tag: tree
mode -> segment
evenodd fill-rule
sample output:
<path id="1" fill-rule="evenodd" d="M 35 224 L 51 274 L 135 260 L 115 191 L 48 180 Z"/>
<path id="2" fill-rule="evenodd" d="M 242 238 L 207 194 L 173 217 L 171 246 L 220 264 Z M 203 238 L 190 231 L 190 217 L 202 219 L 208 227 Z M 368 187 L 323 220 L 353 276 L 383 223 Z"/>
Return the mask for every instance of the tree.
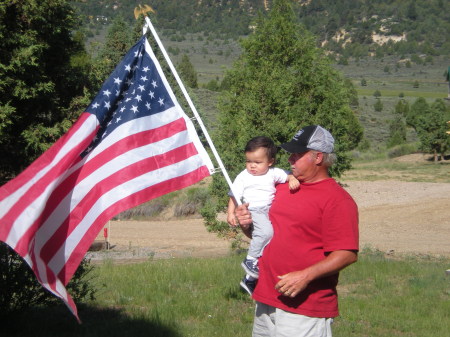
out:
<path id="1" fill-rule="evenodd" d="M 7 245 L 0 241 L 0 318 L 9 314 L 21 312 L 25 309 L 37 306 L 45 306 L 54 305 L 60 303 L 60 299 L 56 297 L 48 291 L 37 281 L 35 276 L 29 266 L 23 262 L 22 258 Z M 70 293 L 74 301 L 78 302 L 95 299 L 96 288 L 89 284 L 90 274 L 93 269 L 89 260 L 84 259 L 79 266 L 73 277 L 67 285 L 67 289 Z"/>
<path id="2" fill-rule="evenodd" d="M 241 42 L 243 53 L 226 75 L 230 90 L 224 92 L 220 104 L 219 123 L 214 139 L 222 159 L 232 178 L 243 168 L 243 148 L 248 140 L 257 135 L 265 135 L 272 138 L 277 144 L 287 141 L 303 126 L 310 124 L 319 124 L 330 130 L 336 140 L 335 150 L 339 159 L 331 173 L 337 177 L 349 167 L 351 161 L 348 151 L 356 147 L 362 137 L 362 128 L 349 105 L 350 95 L 343 78 L 330 64 L 328 60 L 316 46 L 314 37 L 297 23 L 291 5 L 291 0 L 276 0 L 267 17 L 259 16 L 254 33 Z M 213 179 L 212 192 L 219 197 L 218 206 L 226 206 L 227 187 L 220 175 L 214 175 Z M 280 153 L 278 159 L 279 166 L 288 167 L 286 153 Z"/>
<path id="3" fill-rule="evenodd" d="M 406 143 L 406 126 L 402 116 L 403 115 L 397 114 L 391 122 L 390 121 L 389 128 L 389 137 L 387 142 L 387 146 L 388 148 Z"/>
<path id="4" fill-rule="evenodd" d="M 183 54 L 180 64 L 178 66 L 178 70 L 180 74 L 181 79 L 182 79 L 184 84 L 191 88 L 198 88 L 197 75 L 196 71 L 195 71 L 194 67 L 190 61 L 190 60 L 188 56 L 189 55 Z"/>
<path id="5" fill-rule="evenodd" d="M 83 36 L 76 32 L 79 21 L 67 0 L 48 0 L 44 1 L 31 0 L 27 1 L 2 1 L 0 7 L 0 138 L 0 185 L 21 171 L 33 160 L 58 139 L 60 135 L 66 131 L 78 116 L 78 111 L 69 110 L 73 98 L 84 95 L 83 87 L 88 86 L 87 71 L 90 65 L 90 60 L 83 46 Z"/>
<path id="6" fill-rule="evenodd" d="M 424 97 L 420 97 L 416 99 L 416 100 L 411 106 L 411 108 L 407 111 L 406 112 L 406 121 L 407 125 L 413 128 L 417 133 L 421 123 L 420 116 L 427 114 L 429 109 L 429 106 L 427 102 Z"/>
<path id="7" fill-rule="evenodd" d="M 96 85 L 98 89 L 111 73 L 127 52 L 135 41 L 132 41 L 130 27 L 120 15 L 114 19 L 106 35 L 104 45 L 99 51 L 91 71 L 92 80 Z"/>
<path id="8" fill-rule="evenodd" d="M 381 112 L 383 109 L 383 104 L 379 98 L 377 98 L 375 103 L 374 106 L 374 110 L 377 112 Z"/>
<path id="9" fill-rule="evenodd" d="M 400 99 L 395 106 L 395 108 L 394 112 L 399 115 L 405 117 L 408 115 L 409 111 L 409 103 L 406 101 L 402 99 Z"/>
<path id="10" fill-rule="evenodd" d="M 447 121 L 450 120 L 450 112 L 446 105 L 442 99 L 437 99 L 431 106 L 431 107 L 418 117 L 417 133 L 421 143 L 422 150 L 432 152 L 434 156 L 434 161 L 438 162 L 438 154 L 440 154 L 443 160 L 445 153 L 450 147 L 450 137 L 446 134 L 447 128 Z"/>

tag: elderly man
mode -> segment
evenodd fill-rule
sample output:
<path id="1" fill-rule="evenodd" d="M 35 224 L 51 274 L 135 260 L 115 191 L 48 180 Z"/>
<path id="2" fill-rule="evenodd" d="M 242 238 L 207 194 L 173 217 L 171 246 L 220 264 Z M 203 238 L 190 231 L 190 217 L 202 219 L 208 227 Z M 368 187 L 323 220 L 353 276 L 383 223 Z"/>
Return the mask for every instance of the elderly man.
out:
<path id="1" fill-rule="evenodd" d="M 336 287 L 340 270 L 357 261 L 358 243 L 358 213 L 357 206 L 351 196 L 333 179 L 329 176 L 328 169 L 335 161 L 334 146 L 334 139 L 328 131 L 319 125 L 313 125 L 302 128 L 290 142 L 282 144 L 282 148 L 290 153 L 289 161 L 292 173 L 301 183 L 299 191 L 291 191 L 286 183 L 278 185 L 274 201 L 270 210 L 270 218 L 274 228 L 274 236 L 265 249 L 259 263 L 260 276 L 253 297 L 256 302 L 253 337 L 330 337 L 333 318 L 339 315 Z M 251 216 L 245 203 L 236 209 L 236 215 L 244 233 L 250 236 Z"/>

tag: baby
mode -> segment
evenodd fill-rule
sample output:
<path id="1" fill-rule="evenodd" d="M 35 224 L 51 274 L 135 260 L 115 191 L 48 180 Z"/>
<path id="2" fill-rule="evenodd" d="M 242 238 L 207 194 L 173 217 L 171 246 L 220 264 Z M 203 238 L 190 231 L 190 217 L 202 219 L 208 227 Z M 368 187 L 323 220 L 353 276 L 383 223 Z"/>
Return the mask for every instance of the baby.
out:
<path id="1" fill-rule="evenodd" d="M 250 139 L 245 147 L 246 169 L 240 172 L 233 183 L 233 190 L 237 195 L 230 194 L 230 199 L 228 204 L 227 219 L 228 223 L 232 226 L 238 226 L 235 216 L 236 200 L 240 200 L 245 203 L 249 203 L 249 210 L 253 218 L 252 237 L 247 256 L 241 264 L 247 274 L 240 283 L 241 287 L 251 295 L 256 285 L 259 274 L 257 262 L 262 253 L 264 248 L 272 237 L 273 233 L 272 225 L 269 219 L 269 209 L 274 197 L 275 189 L 275 185 L 281 183 L 289 182 L 289 188 L 292 190 L 298 189 L 300 185 L 299 181 L 292 175 L 279 168 L 272 167 L 275 163 L 275 159 L 277 148 L 274 143 L 269 137 L 260 136 Z"/>

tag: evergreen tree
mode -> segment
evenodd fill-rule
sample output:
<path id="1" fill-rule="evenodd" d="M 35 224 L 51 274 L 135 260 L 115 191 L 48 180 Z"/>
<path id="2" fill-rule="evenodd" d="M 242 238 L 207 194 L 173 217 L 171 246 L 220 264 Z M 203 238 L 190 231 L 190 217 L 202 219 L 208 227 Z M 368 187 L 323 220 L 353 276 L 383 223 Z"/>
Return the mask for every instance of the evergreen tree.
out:
<path id="1" fill-rule="evenodd" d="M 197 74 L 187 54 L 183 54 L 180 64 L 178 66 L 178 71 L 182 80 L 185 85 L 191 88 L 198 88 L 197 78 Z"/>
<path id="2" fill-rule="evenodd" d="M 95 82 L 97 87 L 100 88 L 102 84 L 108 77 L 131 47 L 137 41 L 132 41 L 132 31 L 130 25 L 120 16 L 113 20 L 112 24 L 108 30 L 103 47 L 99 52 L 91 72 L 92 80 Z"/>
<path id="3" fill-rule="evenodd" d="M 79 21 L 67 0 L 48 0 L 42 1 L 30 0 L 28 1 L 1 1 L 0 6 L 0 136 L 0 183 L 4 183 L 21 171 L 34 159 L 59 138 L 68 128 L 77 117 L 78 112 L 67 110 L 75 96 L 84 96 L 83 87 L 88 86 L 87 73 L 90 61 L 83 48 L 83 36 L 76 33 Z"/>
<path id="4" fill-rule="evenodd" d="M 395 106 L 395 113 L 405 117 L 408 115 L 409 111 L 409 103 L 406 101 L 402 99 L 400 99 Z"/>
<path id="5" fill-rule="evenodd" d="M 215 143 L 231 177 L 235 176 L 243 167 L 243 148 L 248 140 L 257 135 L 265 135 L 272 138 L 275 143 L 287 142 L 303 126 L 311 124 L 319 124 L 330 130 L 336 140 L 335 150 L 339 159 L 331 174 L 338 175 L 350 167 L 350 158 L 347 152 L 356 147 L 362 136 L 362 129 L 349 105 L 349 93 L 342 76 L 331 67 L 328 60 L 315 45 L 314 37 L 297 23 L 289 0 L 276 0 L 267 17 L 260 16 L 256 23 L 255 33 L 241 42 L 243 53 L 226 75 L 230 89 L 224 93 L 220 106 L 219 123 L 215 137 Z M 219 204 L 224 207 L 227 188 L 221 179 L 221 175 L 214 175 L 212 191 L 221 197 Z M 278 160 L 280 166 L 288 167 L 286 153 L 279 153 Z"/>
<path id="6" fill-rule="evenodd" d="M 374 106 L 374 110 L 377 112 L 381 112 L 383 109 L 383 104 L 379 98 L 377 98 L 375 103 Z"/>
<path id="7" fill-rule="evenodd" d="M 428 114 L 429 108 L 430 108 L 427 102 L 424 97 L 420 97 L 416 99 L 416 100 L 411 106 L 411 108 L 406 113 L 406 121 L 407 125 L 415 129 L 416 131 L 417 132 L 421 122 L 420 117 L 421 115 L 425 115 Z"/>
<path id="8" fill-rule="evenodd" d="M 418 118 L 417 132 L 421 143 L 422 150 L 433 153 L 435 163 L 438 159 L 438 154 L 440 154 L 443 159 L 446 152 L 450 147 L 450 137 L 446 134 L 447 128 L 447 121 L 450 120 L 450 112 L 446 105 L 442 99 L 437 99 L 426 112 L 421 114 Z"/>
<path id="9" fill-rule="evenodd" d="M 387 148 L 406 143 L 406 126 L 402 116 L 398 113 L 390 123 L 389 126 L 389 138 L 387 142 Z"/>

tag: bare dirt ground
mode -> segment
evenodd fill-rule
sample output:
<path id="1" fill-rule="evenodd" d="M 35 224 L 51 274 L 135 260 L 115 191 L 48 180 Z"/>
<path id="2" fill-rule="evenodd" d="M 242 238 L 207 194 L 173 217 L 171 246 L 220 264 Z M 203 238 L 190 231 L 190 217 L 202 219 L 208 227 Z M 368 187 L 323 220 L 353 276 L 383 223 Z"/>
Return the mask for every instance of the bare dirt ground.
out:
<path id="1" fill-rule="evenodd" d="M 345 187 L 358 204 L 360 219 L 360 246 L 380 250 L 389 254 L 428 255 L 450 257 L 450 184 L 438 183 L 387 181 L 344 181 Z M 230 254 L 230 241 L 220 238 L 206 230 L 202 219 L 190 219 L 186 220 L 138 221 L 112 221 L 109 228 L 111 249 L 106 256 L 126 260 L 139 260 L 151 258 L 201 257 L 215 257 Z M 105 255 L 96 254 L 93 259 L 102 259 Z M 99 235 L 98 240 L 103 240 L 103 232 Z"/>

